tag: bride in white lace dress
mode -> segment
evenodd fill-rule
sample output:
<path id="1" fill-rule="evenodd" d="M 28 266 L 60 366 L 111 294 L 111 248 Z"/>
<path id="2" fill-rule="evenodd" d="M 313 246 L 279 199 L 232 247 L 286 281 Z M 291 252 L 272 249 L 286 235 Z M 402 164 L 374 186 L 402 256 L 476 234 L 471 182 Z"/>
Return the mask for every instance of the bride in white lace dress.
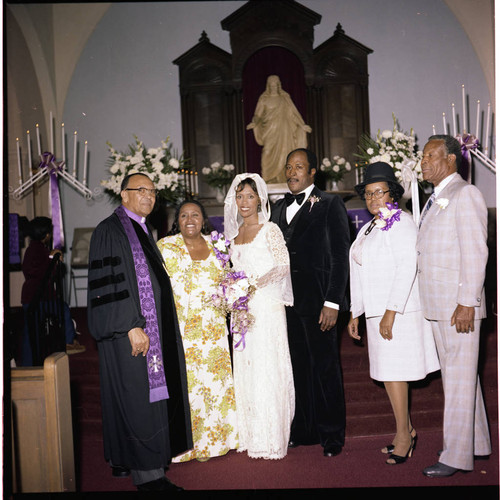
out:
<path id="1" fill-rule="evenodd" d="M 231 241 L 231 260 L 236 271 L 244 271 L 256 285 L 256 290 L 249 302 L 249 310 L 255 320 L 239 347 L 235 347 L 233 354 L 235 392 L 239 431 L 239 451 L 246 451 L 251 458 L 281 459 L 286 455 L 295 405 L 293 376 L 288 344 L 285 306 L 294 304 L 289 265 L 289 255 L 279 226 L 269 221 L 269 208 L 266 184 L 258 174 L 239 174 L 235 178 L 225 200 L 224 223 L 226 237 Z M 236 337 L 233 342 L 235 346 L 240 339 Z"/>

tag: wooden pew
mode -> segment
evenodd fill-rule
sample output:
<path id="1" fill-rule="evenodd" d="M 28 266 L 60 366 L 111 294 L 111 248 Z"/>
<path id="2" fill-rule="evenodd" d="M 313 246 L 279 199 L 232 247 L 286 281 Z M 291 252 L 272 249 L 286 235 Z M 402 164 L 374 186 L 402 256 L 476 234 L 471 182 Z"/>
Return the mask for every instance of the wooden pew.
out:
<path id="1" fill-rule="evenodd" d="M 51 355 L 45 359 L 43 367 L 11 368 L 11 406 L 13 470 L 13 493 L 46 492 L 75 492 L 75 475 L 69 368 L 68 354 L 59 352 Z"/>

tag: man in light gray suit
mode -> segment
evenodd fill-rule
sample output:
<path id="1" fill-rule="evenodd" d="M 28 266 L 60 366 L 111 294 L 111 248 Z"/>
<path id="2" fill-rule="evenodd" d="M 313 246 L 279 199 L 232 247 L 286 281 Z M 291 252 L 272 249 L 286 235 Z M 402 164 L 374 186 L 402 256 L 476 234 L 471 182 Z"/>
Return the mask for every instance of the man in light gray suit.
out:
<path id="1" fill-rule="evenodd" d="M 461 146 L 455 138 L 445 135 L 430 136 L 424 148 L 422 163 L 423 178 L 434 185 L 434 191 L 422 212 L 417 243 L 418 275 L 421 302 L 424 315 L 431 324 L 440 360 L 444 397 L 443 449 L 437 463 L 422 471 L 428 477 L 449 477 L 459 470 L 469 471 L 474 469 L 474 458 L 486 458 L 492 452 L 484 403 L 477 370 L 481 319 L 486 316 L 484 288 L 485 270 L 488 256 L 487 241 L 487 209 L 480 191 L 474 186 L 465 182 L 457 172 L 457 165 L 461 160 Z"/>

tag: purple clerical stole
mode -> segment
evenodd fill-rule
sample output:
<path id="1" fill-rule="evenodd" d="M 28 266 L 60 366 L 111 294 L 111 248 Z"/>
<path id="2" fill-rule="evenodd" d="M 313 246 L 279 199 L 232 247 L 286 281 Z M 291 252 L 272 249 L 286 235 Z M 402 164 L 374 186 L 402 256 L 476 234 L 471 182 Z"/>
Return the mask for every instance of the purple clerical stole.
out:
<path id="1" fill-rule="evenodd" d="M 140 300 L 141 312 L 146 321 L 146 325 L 144 329 L 150 340 L 150 346 L 147 355 L 147 364 L 150 392 L 150 402 L 155 402 L 169 398 L 165 377 L 162 353 L 159 332 L 155 300 L 148 266 L 145 255 L 137 235 L 133 227 L 132 223 L 127 215 L 123 206 L 119 206 L 115 212 L 123 226 L 129 240 L 133 256 Z"/>

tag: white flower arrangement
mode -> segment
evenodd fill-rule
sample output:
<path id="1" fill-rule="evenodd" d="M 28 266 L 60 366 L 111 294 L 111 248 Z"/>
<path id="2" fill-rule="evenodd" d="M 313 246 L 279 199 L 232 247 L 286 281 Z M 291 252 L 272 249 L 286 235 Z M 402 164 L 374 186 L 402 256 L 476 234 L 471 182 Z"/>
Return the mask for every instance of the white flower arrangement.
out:
<path id="1" fill-rule="evenodd" d="M 449 203 L 449 200 L 446 198 L 438 198 L 436 201 L 436 203 L 439 207 L 442 210 L 446 209 Z"/>
<path id="2" fill-rule="evenodd" d="M 217 188 L 221 188 L 225 186 L 230 185 L 233 179 L 235 169 L 234 165 L 230 164 L 226 164 L 222 165 L 218 162 L 214 162 L 208 167 L 204 167 L 202 170 L 202 174 L 206 176 L 208 184 L 212 187 Z"/>
<path id="3" fill-rule="evenodd" d="M 320 166 L 320 171 L 323 172 L 326 178 L 331 179 L 337 182 L 341 181 L 346 172 L 351 171 L 351 166 L 349 162 L 347 162 L 345 158 L 335 155 L 331 160 L 328 158 L 323 158 L 322 162 Z"/>
<path id="4" fill-rule="evenodd" d="M 162 142 L 160 147 L 147 149 L 135 134 L 135 145 L 129 145 L 129 154 L 116 151 L 108 141 L 107 144 L 110 151 L 109 166 L 109 171 L 111 175 L 108 179 L 101 180 L 101 184 L 109 196 L 119 202 L 121 184 L 125 176 L 134 173 L 143 173 L 149 176 L 158 191 L 158 196 L 171 203 L 175 204 L 184 197 L 184 171 L 188 162 L 182 157 L 177 157 L 177 153 L 173 150 L 168 138 Z"/>
<path id="5" fill-rule="evenodd" d="M 393 130 L 379 130 L 375 139 L 365 135 L 361 136 L 359 148 L 361 153 L 354 155 L 361 159 L 358 167 L 362 167 L 380 161 L 387 163 L 392 166 L 397 179 L 401 180 L 403 164 L 407 159 L 415 162 L 413 169 L 417 175 L 418 181 L 422 183 L 423 177 L 421 167 L 422 151 L 418 150 L 413 129 L 411 129 L 409 134 L 400 131 L 396 117 L 393 112 Z"/>

